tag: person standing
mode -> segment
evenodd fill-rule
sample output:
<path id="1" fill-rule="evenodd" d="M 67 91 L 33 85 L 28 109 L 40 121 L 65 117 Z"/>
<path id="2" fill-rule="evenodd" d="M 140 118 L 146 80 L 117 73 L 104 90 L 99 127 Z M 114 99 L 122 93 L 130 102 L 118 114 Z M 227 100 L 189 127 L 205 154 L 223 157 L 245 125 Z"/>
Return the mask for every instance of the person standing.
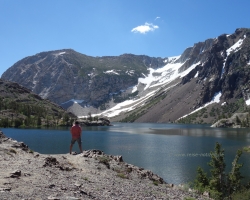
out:
<path id="1" fill-rule="evenodd" d="M 72 152 L 72 148 L 75 142 L 77 141 L 80 151 L 81 154 L 83 152 L 82 147 L 81 140 L 82 130 L 80 126 L 78 121 L 75 121 L 74 125 L 71 127 L 70 132 L 72 136 L 70 147 L 70 155 Z"/>

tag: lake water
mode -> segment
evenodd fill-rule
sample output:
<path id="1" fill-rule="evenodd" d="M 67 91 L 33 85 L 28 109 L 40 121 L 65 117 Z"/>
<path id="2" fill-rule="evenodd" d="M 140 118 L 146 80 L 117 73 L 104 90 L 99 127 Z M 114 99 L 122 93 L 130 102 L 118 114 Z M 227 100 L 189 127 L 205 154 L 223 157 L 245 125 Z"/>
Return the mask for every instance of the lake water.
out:
<path id="1" fill-rule="evenodd" d="M 107 154 L 118 155 L 122 155 L 125 162 L 150 170 L 162 177 L 166 182 L 177 184 L 190 182 L 195 178 L 197 166 L 200 166 L 209 173 L 209 168 L 207 164 L 210 160 L 209 153 L 214 150 L 215 143 L 218 142 L 222 144 L 222 147 L 225 151 L 225 157 L 227 166 L 227 170 L 231 169 L 231 164 L 238 149 L 250 145 L 250 129 L 223 129 L 213 128 L 203 125 L 156 124 L 145 123 L 114 123 L 114 126 L 106 127 L 83 127 L 83 134 L 82 139 L 83 149 L 98 149 L 103 151 Z M 5 135 L 19 141 L 22 141 L 29 146 L 32 150 L 45 154 L 59 154 L 68 153 L 69 149 L 69 145 L 71 137 L 68 129 L 55 130 L 53 129 L 23 129 L 1 128 Z M 250 154 L 245 152 L 239 161 L 244 164 L 242 171 L 243 175 L 248 179 L 250 178 Z M 78 152 L 78 145 L 75 144 L 73 150 Z"/>

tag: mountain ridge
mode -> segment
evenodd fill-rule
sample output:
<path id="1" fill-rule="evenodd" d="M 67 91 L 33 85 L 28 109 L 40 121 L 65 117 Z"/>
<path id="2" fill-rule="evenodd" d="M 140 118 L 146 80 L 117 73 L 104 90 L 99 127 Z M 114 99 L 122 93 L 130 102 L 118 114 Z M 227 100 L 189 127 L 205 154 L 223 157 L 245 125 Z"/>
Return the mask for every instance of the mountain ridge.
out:
<path id="1" fill-rule="evenodd" d="M 250 30 L 245 28 L 236 29 L 234 34 L 224 34 L 212 39 L 208 39 L 203 42 L 199 42 L 188 48 L 179 56 L 166 58 L 158 58 L 141 55 L 125 54 L 118 56 L 90 57 L 76 52 L 72 50 L 60 50 L 38 54 L 34 57 L 29 57 L 29 62 L 22 60 L 16 63 L 3 74 L 2 78 L 16 82 L 30 89 L 44 98 L 48 98 L 53 101 L 62 105 L 66 102 L 65 107 L 70 110 L 78 116 L 87 116 L 89 113 L 108 116 L 115 119 L 142 122 L 170 122 L 177 121 L 181 118 L 204 106 L 208 108 L 208 113 L 203 114 L 200 118 L 192 122 L 197 123 L 211 123 L 215 120 L 220 117 L 219 114 L 215 116 L 203 117 L 209 114 L 210 110 L 214 107 L 222 110 L 221 104 L 225 102 L 229 105 L 236 105 L 239 99 L 243 99 L 246 103 L 250 96 L 249 76 L 250 50 Z M 44 74 L 39 74 L 35 73 L 38 67 L 44 67 Z M 213 98 L 219 94 L 219 102 L 213 102 Z M 232 114 L 231 111 L 225 114 Z M 133 116 L 130 120 L 128 116 Z M 69 103 L 71 99 L 73 103 Z M 77 105 L 77 109 L 73 107 Z M 41 57 L 45 55 L 48 57 Z"/>
<path id="2" fill-rule="evenodd" d="M 124 54 L 118 57 L 109 56 L 101 57 L 93 57 L 78 53 L 72 50 L 57 50 L 55 51 L 43 52 L 30 57 L 27 57 L 16 63 L 4 73 L 3 72 L 2 78 L 15 82 L 17 82 L 38 94 L 43 98 L 48 98 L 59 104 L 67 101 L 70 99 L 80 99 L 78 93 L 88 93 L 80 98 L 85 100 L 86 104 L 90 104 L 95 106 L 100 104 L 103 100 L 108 99 L 109 93 L 115 93 L 130 86 L 137 83 L 137 79 L 140 75 L 147 72 L 145 65 L 149 65 L 154 67 L 158 67 L 158 63 L 164 64 L 161 60 L 157 61 L 157 57 L 150 60 L 153 62 L 149 61 L 150 57 L 146 56 L 137 56 L 136 60 L 132 54 Z M 99 95 L 100 91 L 97 87 L 102 87 L 108 82 L 113 82 L 117 88 L 108 87 L 105 91 L 105 97 Z M 109 71 L 113 66 L 111 65 L 116 65 L 117 71 Z M 65 92 L 63 87 L 68 84 L 68 90 Z M 127 79 L 125 83 L 121 77 L 122 76 Z M 123 66 L 127 70 L 120 70 Z M 101 84 L 92 84 L 92 82 L 96 83 L 97 81 Z M 120 77 L 115 76 L 120 72 Z M 138 66 L 141 67 L 138 69 L 133 69 Z M 57 95 L 51 94 L 56 91 Z M 102 70 L 106 70 L 106 75 Z M 78 85 L 82 85 L 82 87 L 77 87 Z M 126 68 L 126 64 L 130 65 Z M 40 73 L 38 77 L 37 73 Z"/>

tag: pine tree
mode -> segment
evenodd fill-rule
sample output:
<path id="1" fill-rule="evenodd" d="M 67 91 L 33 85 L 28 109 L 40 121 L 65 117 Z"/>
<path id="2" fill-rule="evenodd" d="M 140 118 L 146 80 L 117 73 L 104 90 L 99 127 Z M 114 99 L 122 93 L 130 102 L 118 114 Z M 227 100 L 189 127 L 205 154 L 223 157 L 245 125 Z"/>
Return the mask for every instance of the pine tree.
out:
<path id="1" fill-rule="evenodd" d="M 241 125 L 241 121 L 237 115 L 236 117 L 236 121 L 237 125 Z"/>
<path id="2" fill-rule="evenodd" d="M 38 115 L 37 122 L 37 126 L 40 127 L 42 123 L 41 117 L 39 116 Z"/>
<path id="3" fill-rule="evenodd" d="M 203 193 L 205 190 L 209 185 L 209 178 L 208 180 L 207 175 L 200 166 L 197 169 L 197 176 L 194 182 L 194 188 L 198 190 L 199 192 Z"/>
<path id="4" fill-rule="evenodd" d="M 17 128 L 22 125 L 22 120 L 18 118 L 16 119 L 15 119 L 14 123 L 14 127 Z"/>
<path id="5" fill-rule="evenodd" d="M 210 167 L 212 167 L 211 171 L 210 169 L 211 174 L 211 178 L 209 182 L 210 189 L 213 191 L 216 191 L 216 196 L 223 196 L 223 194 L 225 190 L 226 183 L 225 182 L 225 168 L 226 166 L 224 158 L 224 151 L 225 150 L 221 149 L 221 145 L 217 142 L 215 147 L 215 151 L 213 152 L 211 152 L 211 161 L 208 163 Z"/>
<path id="6" fill-rule="evenodd" d="M 66 112 L 63 116 L 63 119 L 64 125 L 67 125 L 69 120 L 69 116 Z"/>
<path id="7" fill-rule="evenodd" d="M 234 160 L 232 163 L 232 168 L 230 174 L 229 172 L 227 183 L 228 181 L 227 187 L 229 195 L 235 192 L 235 191 L 239 191 L 240 188 L 241 190 L 241 180 L 243 177 L 242 175 L 241 177 L 240 169 L 243 165 L 244 164 L 239 164 L 238 162 L 242 154 L 242 150 L 238 150 Z"/>

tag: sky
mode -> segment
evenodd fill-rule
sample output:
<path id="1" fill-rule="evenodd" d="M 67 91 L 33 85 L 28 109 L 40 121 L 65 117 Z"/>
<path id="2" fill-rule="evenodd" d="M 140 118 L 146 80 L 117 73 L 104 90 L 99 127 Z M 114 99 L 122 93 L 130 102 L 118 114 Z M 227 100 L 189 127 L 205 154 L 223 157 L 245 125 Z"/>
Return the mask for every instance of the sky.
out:
<path id="1" fill-rule="evenodd" d="M 214 38 L 222 34 L 232 34 L 238 28 L 250 28 L 250 0 L 133 0 L 25 0 L 21 1 L 13 0 L 0 0 L 0 76 L 10 67 L 18 61 L 28 56 L 31 56 L 41 52 L 62 49 L 73 49 L 78 52 L 91 56 L 118 56 L 128 52 L 137 55 L 146 55 L 154 57 L 167 57 L 178 56 L 188 47 L 192 46 L 196 43 L 204 41 L 209 38 Z"/>

